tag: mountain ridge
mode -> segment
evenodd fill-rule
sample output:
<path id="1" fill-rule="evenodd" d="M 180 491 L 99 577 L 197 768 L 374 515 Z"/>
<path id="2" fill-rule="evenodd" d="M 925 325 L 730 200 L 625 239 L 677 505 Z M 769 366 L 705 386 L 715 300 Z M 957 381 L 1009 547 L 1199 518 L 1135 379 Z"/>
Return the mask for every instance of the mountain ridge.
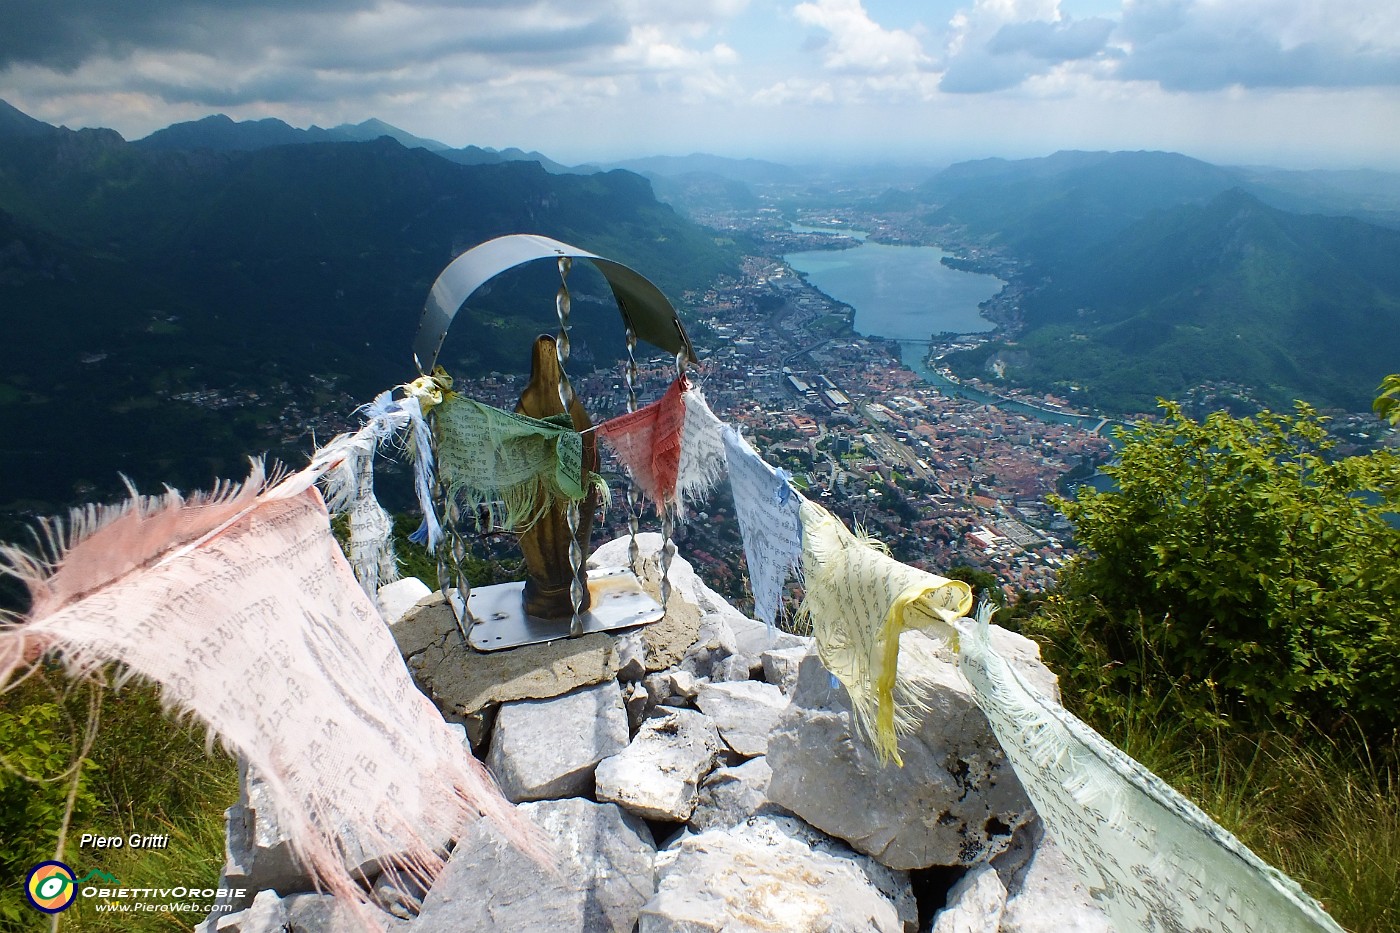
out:
<path id="1" fill-rule="evenodd" d="M 245 452 L 267 450 L 295 461 L 309 446 L 304 431 L 333 432 L 354 407 L 385 387 L 413 377 L 410 343 L 432 280 L 459 252 L 495 236 L 528 231 L 552 236 L 642 270 L 674 300 L 738 270 L 737 253 L 656 200 L 647 180 L 635 174 L 553 175 L 531 161 L 466 166 L 383 137 L 367 142 L 322 142 L 237 151 L 143 149 L 112 131 L 55 129 L 49 134 L 0 136 L 0 301 L 7 309 L 7 341 L 0 343 L 0 462 L 6 463 L 0 508 L 39 509 L 121 492 L 117 470 L 139 484 L 208 485 L 210 476 L 238 474 Z M 529 342 L 541 331 L 554 331 L 555 269 L 536 264 L 502 276 L 463 310 L 444 350 L 444 362 L 459 369 L 517 371 L 527 365 Z M 570 280 L 587 312 L 575 315 L 575 350 L 582 358 L 624 346 L 620 316 L 596 313 L 586 298 L 606 295 L 601 279 L 584 263 Z"/>
<path id="2" fill-rule="evenodd" d="M 1053 277 L 1021 301 L 1025 330 L 1014 343 L 998 342 L 949 360 L 965 375 L 978 374 L 988 360 L 998 358 L 1008 379 L 1058 391 L 1073 391 L 1080 404 L 1115 412 L 1150 412 L 1156 396 L 1181 397 L 1206 383 L 1244 385 L 1258 403 L 1286 409 L 1299 394 L 1318 405 L 1365 411 L 1379 382 L 1400 357 L 1400 234 L 1353 218 L 1295 214 L 1269 206 L 1241 188 L 1231 188 L 1208 201 L 1153 212 L 1119 230 L 1113 240 L 1060 262 Z"/>

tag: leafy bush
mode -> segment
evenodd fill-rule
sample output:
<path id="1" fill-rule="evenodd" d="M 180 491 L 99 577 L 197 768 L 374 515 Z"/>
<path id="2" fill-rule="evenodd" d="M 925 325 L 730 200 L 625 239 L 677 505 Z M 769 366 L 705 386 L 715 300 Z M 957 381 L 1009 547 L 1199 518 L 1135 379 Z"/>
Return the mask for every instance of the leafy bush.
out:
<path id="1" fill-rule="evenodd" d="M 1400 575 L 1400 531 L 1387 523 L 1387 513 L 1400 512 L 1400 458 L 1390 451 L 1332 459 L 1322 418 L 1301 402 L 1296 417 L 1264 412 L 1250 420 L 1217 413 L 1198 424 L 1172 403 L 1162 402 L 1165 418 L 1118 432 L 1123 445 L 1118 464 L 1104 469 L 1118 484 L 1111 491 L 1082 490 L 1079 500 L 1055 502 L 1075 522 L 1079 541 L 1093 552 L 1068 568 L 1052 605 L 1033 625 L 1072 678 L 1097 682 L 1115 696 L 1136 688 L 1172 701 L 1179 711 L 1200 721 L 1260 723 L 1276 719 L 1315 722 L 1329 732 L 1352 720 L 1378 746 L 1393 745 L 1400 706 Z"/>
<path id="2" fill-rule="evenodd" d="M 27 903 L 21 883 L 35 863 L 53 858 L 67 803 L 76 757 L 82 738 L 73 714 L 80 698 L 63 695 L 49 680 L 51 672 L 41 669 L 27 680 L 0 696 L 0 816 L 0 880 L 0 930 L 26 929 L 38 915 Z M 85 767 L 75 802 L 74 820 L 75 824 L 95 808 Z M 75 838 L 70 831 L 65 849 L 71 853 Z"/>
<path id="3" fill-rule="evenodd" d="M 96 712 L 98 728 L 84 767 L 62 858 L 77 869 L 98 867 L 126 881 L 152 883 L 164 878 L 198 878 L 213 886 L 223 861 L 223 810 L 237 798 L 236 764 L 222 753 L 207 754 L 201 726 L 177 723 L 163 710 L 156 686 L 136 679 L 118 690 L 104 689 L 97 710 L 86 702 L 94 696 L 84 687 L 67 681 L 61 669 L 41 666 L 35 674 L 0 697 L 0 880 L 0 931 L 35 929 L 40 915 L 27 904 L 20 883 L 34 863 L 53 858 L 72 778 L 71 765 Z M 154 913 L 137 917 L 96 914 L 80 902 L 64 916 L 64 924 L 82 930 L 171 930 L 188 928 L 189 915 Z M 82 833 L 120 835 L 169 832 L 169 849 L 125 848 L 96 853 L 76 847 Z"/>

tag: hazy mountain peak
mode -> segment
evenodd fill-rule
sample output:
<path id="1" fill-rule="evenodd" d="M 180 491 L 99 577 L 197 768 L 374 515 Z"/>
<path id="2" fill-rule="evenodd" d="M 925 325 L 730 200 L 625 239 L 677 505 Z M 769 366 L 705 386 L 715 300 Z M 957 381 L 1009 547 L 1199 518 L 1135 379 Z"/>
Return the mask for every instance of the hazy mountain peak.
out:
<path id="1" fill-rule="evenodd" d="M 49 134 L 55 131 L 56 127 L 27 115 L 3 100 L 0 100 L 0 137 L 31 137 Z"/>
<path id="2" fill-rule="evenodd" d="M 307 141 L 307 131 L 298 129 L 276 118 L 266 118 L 258 120 L 236 121 L 224 114 L 215 114 L 198 120 L 177 123 L 134 141 L 132 145 L 147 149 L 208 149 L 224 151 L 246 151 Z"/>
<path id="3" fill-rule="evenodd" d="M 423 148 L 432 151 L 441 151 L 451 148 L 445 144 L 435 140 L 416 136 L 377 118 L 370 118 L 357 124 L 342 124 L 326 131 L 331 137 L 351 141 L 368 141 L 384 136 L 395 139 L 407 148 Z"/>

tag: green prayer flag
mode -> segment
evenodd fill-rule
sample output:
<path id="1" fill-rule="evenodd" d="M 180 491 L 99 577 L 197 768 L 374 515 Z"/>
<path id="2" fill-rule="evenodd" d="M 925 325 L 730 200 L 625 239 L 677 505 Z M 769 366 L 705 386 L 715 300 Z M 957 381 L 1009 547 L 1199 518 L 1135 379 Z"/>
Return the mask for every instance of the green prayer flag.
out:
<path id="1" fill-rule="evenodd" d="M 435 409 L 438 446 L 438 471 L 450 498 L 457 498 L 472 509 L 484 504 L 492 510 L 492 522 L 512 531 L 525 531 L 534 525 L 555 503 L 584 498 L 594 480 L 583 476 L 583 442 L 566 414 L 538 419 L 506 411 L 449 392 Z"/>

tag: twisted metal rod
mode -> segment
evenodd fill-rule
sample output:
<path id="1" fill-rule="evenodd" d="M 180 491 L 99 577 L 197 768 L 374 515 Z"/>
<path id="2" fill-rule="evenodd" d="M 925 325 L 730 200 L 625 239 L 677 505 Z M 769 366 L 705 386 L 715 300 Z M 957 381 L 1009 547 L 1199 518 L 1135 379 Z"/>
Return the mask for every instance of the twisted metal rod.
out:
<path id="1" fill-rule="evenodd" d="M 566 366 L 570 353 L 570 327 L 571 299 L 566 280 L 572 265 L 572 258 L 562 255 L 558 260 L 560 286 L 556 295 L 556 310 L 560 329 L 556 340 L 556 352 L 560 374 L 559 395 L 567 417 L 570 413 L 570 405 L 574 398 L 574 392 L 567 374 Z M 585 595 L 585 585 L 582 578 L 584 558 L 582 546 L 578 540 L 578 529 L 580 521 L 579 503 L 571 499 L 566 506 L 566 524 L 569 536 L 569 559 L 572 579 L 569 587 L 572 609 L 570 636 L 583 635 L 583 621 L 581 611 Z"/>
<path id="2" fill-rule="evenodd" d="M 628 560 L 632 573 L 638 573 L 640 555 L 637 540 L 639 529 L 639 516 L 640 506 L 636 498 L 635 488 L 630 476 L 625 492 L 629 537 Z M 638 370 L 635 354 L 637 339 L 633 325 L 629 322 L 626 326 L 626 340 L 627 360 L 624 367 L 624 377 L 627 390 L 627 414 L 634 413 L 637 409 L 637 392 Z"/>

